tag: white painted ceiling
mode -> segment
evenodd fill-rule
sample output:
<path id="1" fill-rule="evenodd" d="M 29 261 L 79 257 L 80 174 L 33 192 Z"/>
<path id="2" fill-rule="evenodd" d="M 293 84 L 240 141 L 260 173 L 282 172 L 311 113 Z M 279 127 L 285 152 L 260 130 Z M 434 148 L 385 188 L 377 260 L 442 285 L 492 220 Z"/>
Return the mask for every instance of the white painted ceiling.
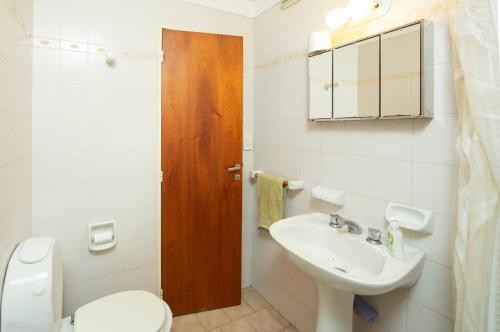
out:
<path id="1" fill-rule="evenodd" d="M 255 17 L 257 16 L 281 0 L 182 0 L 184 1 L 193 3 L 204 6 L 237 14 L 249 17 Z"/>

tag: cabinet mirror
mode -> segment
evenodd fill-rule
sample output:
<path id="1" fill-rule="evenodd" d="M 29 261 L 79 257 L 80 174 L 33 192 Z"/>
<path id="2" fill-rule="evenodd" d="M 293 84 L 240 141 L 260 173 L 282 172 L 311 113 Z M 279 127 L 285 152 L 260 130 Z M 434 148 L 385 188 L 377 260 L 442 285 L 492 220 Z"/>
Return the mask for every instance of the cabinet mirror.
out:
<path id="1" fill-rule="evenodd" d="M 334 68 L 333 72 L 334 78 L 334 100 L 333 113 L 335 119 L 362 118 L 379 118 L 380 69 L 379 63 L 380 55 L 380 36 L 376 36 L 371 38 L 334 49 Z"/>

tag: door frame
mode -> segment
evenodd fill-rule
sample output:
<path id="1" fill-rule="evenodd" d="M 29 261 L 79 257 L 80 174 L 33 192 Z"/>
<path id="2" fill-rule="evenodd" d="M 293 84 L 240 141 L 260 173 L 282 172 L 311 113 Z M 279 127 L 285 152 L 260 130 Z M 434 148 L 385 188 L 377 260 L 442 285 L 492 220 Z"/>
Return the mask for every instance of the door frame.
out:
<path id="1" fill-rule="evenodd" d="M 162 88 L 163 42 L 163 29 L 180 30 L 190 32 L 197 32 L 215 34 L 221 34 L 228 35 L 227 33 L 214 31 L 201 31 L 191 28 L 177 27 L 169 25 L 160 25 L 158 35 L 158 47 L 159 51 L 157 55 L 159 60 L 157 69 L 158 77 L 158 100 L 157 98 L 158 106 L 158 160 L 158 178 L 159 180 L 156 187 L 157 191 L 157 202 L 158 208 L 157 212 L 158 216 L 157 221 L 157 230 L 158 234 L 157 239 L 157 249 L 158 255 L 157 264 L 158 268 L 157 275 L 157 295 L 163 299 L 163 295 L 161 274 L 162 268 L 161 264 L 162 258 L 162 236 L 161 238 L 162 230 L 162 165 L 161 161 L 162 153 L 162 135 L 163 131 L 162 120 Z M 242 34 L 230 34 L 233 36 L 238 36 L 243 38 L 243 85 L 242 89 L 243 93 L 242 122 L 242 138 L 244 142 L 245 134 L 244 130 L 245 126 L 245 106 L 244 99 L 246 94 L 245 91 L 245 36 Z M 243 242 L 243 235 L 244 229 L 243 225 L 244 221 L 244 201 L 243 201 L 245 185 L 242 183 L 242 213 L 241 217 L 242 225 L 242 244 Z M 244 143 L 241 145 L 242 154 L 242 158 L 244 158 Z M 242 182 L 244 178 L 243 172 L 247 169 L 243 165 L 242 174 Z M 242 249 L 242 265 L 243 263 L 243 247 Z"/>

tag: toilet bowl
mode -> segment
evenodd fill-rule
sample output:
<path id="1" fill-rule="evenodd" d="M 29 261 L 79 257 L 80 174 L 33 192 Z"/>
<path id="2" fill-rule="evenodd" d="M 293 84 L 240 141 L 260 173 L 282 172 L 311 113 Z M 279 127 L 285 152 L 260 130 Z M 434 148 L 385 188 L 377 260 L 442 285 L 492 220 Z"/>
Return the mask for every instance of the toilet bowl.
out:
<path id="1" fill-rule="evenodd" d="M 30 238 L 17 246 L 10 244 L 0 244 L 0 331 L 5 332 L 110 332 L 114 331 L 127 332 L 167 332 L 171 330 L 172 318 L 171 310 L 165 302 L 152 293 L 140 290 L 121 292 L 98 299 L 77 309 L 72 316 L 61 319 L 62 311 L 63 282 L 62 261 L 56 241 L 48 237 Z"/>

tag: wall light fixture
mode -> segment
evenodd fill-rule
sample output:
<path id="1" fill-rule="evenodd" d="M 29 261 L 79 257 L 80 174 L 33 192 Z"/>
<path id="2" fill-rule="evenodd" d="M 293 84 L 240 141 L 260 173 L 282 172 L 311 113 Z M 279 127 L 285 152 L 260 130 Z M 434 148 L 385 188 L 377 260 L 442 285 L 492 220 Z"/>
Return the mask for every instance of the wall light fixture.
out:
<path id="1" fill-rule="evenodd" d="M 346 8 L 335 8 L 327 13 L 325 20 L 328 27 L 335 30 L 345 25 L 352 26 L 372 20 L 385 14 L 389 9 L 391 4 L 391 0 L 350 0 Z"/>

